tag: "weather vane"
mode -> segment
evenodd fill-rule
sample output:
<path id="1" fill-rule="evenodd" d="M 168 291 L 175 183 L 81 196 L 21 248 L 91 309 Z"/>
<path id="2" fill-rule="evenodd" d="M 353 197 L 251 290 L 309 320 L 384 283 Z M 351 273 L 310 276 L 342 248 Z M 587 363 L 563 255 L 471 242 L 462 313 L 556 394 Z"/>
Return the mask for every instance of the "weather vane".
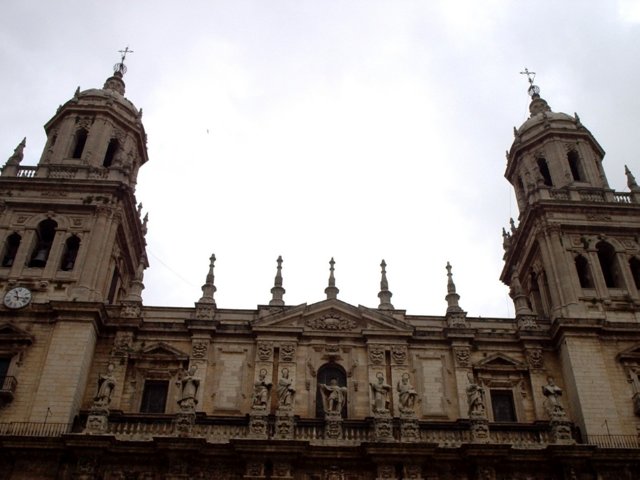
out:
<path id="1" fill-rule="evenodd" d="M 532 97 L 539 94 L 540 90 L 540 88 L 533 83 L 536 73 L 534 72 L 529 71 L 526 67 L 520 74 L 528 76 L 527 77 L 530 85 L 528 89 L 528 94 Z"/>
<path id="2" fill-rule="evenodd" d="M 124 63 L 127 54 L 131 53 L 135 53 L 132 50 L 131 51 L 127 45 L 124 50 L 120 50 L 118 51 L 121 55 L 121 61 L 118 63 L 114 65 L 114 72 L 123 75 L 126 73 L 127 69 Z"/>

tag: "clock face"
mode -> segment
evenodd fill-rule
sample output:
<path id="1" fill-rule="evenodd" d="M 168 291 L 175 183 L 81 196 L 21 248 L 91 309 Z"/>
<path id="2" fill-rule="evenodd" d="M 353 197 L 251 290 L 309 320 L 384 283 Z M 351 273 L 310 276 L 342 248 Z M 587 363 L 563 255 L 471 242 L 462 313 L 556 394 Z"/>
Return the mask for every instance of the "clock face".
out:
<path id="1" fill-rule="evenodd" d="M 4 299 L 4 303 L 8 308 L 17 309 L 22 308 L 26 306 L 30 303 L 32 297 L 31 293 L 27 288 L 23 287 L 15 287 L 10 290 L 5 294 Z"/>

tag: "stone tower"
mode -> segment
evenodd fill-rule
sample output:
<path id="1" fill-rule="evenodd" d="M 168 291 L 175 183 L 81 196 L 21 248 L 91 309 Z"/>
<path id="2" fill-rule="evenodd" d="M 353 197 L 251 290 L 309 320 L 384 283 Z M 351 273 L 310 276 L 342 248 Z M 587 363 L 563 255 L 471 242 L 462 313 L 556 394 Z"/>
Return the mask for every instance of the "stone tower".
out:
<path id="1" fill-rule="evenodd" d="M 30 324 L 29 333 L 42 354 L 29 356 L 29 378 L 21 381 L 34 384 L 30 397 L 12 402 L 11 409 L 25 408 L 19 402 L 26 402 L 30 421 L 69 422 L 77 414 L 93 356 L 97 333 L 105 319 L 105 305 L 140 299 L 142 272 L 146 266 L 145 241 L 146 219 L 141 221 L 134 194 L 138 169 L 147 161 L 146 136 L 141 120 L 141 112 L 125 97 L 124 64 L 118 63 L 102 89 L 77 90 L 72 98 L 61 106 L 45 126 L 47 140 L 38 166 L 20 166 L 26 141 L 21 143 L 2 169 L 0 189 L 3 193 L 0 208 L 0 235 L 3 249 L 0 253 L 0 287 L 6 294 L 4 302 L 11 314 L 2 321 L 19 320 Z M 6 369 L 9 375 L 21 364 L 10 350 Z"/>
<path id="2" fill-rule="evenodd" d="M 512 234 L 504 233 L 505 265 L 501 275 L 502 282 L 510 286 L 520 330 L 533 336 L 540 324 L 548 322 L 567 387 L 567 395 L 582 432 L 588 434 L 621 433 L 625 420 L 619 412 L 627 411 L 613 393 L 621 386 L 610 384 L 611 370 L 620 366 L 615 353 L 606 347 L 615 334 L 632 333 L 640 321 L 640 237 L 640 190 L 628 171 L 630 193 L 615 192 L 609 186 L 602 165 L 604 151 L 578 117 L 552 111 L 546 101 L 540 97 L 538 87 L 532 85 L 529 91 L 531 95 L 530 116 L 519 129 L 514 129 L 515 140 L 507 154 L 508 161 L 505 176 L 514 187 L 520 214 L 517 229 L 512 221 Z"/>

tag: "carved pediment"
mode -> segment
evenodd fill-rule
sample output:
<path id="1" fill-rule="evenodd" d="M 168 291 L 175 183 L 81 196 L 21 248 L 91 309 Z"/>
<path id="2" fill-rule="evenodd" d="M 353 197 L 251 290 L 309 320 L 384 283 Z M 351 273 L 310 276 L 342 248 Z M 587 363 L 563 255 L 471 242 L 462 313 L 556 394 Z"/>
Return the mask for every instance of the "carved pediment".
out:
<path id="1" fill-rule="evenodd" d="M 640 365 L 640 345 L 637 345 L 620 353 L 617 355 L 618 361 L 627 364 L 636 364 Z"/>
<path id="2" fill-rule="evenodd" d="M 473 366 L 474 370 L 481 371 L 525 371 L 529 369 L 527 365 L 512 358 L 502 353 L 497 353 L 487 357 Z"/>
<path id="3" fill-rule="evenodd" d="M 25 345 L 32 345 L 34 337 L 28 332 L 11 323 L 0 324 L 0 344 Z"/>
<path id="4" fill-rule="evenodd" d="M 305 304 L 265 316 L 253 322 L 252 328 L 257 331 L 277 330 L 282 331 L 296 331 L 300 333 L 311 333 L 316 332 L 342 334 L 393 334 L 410 335 L 413 331 L 413 327 L 407 322 L 400 320 L 380 311 L 361 306 L 356 307 L 336 299 L 330 299 L 310 305 Z"/>
<path id="5" fill-rule="evenodd" d="M 147 346 L 138 352 L 131 354 L 130 358 L 135 359 L 156 360 L 175 361 L 180 362 L 189 360 L 189 355 L 174 347 L 163 342 L 158 342 Z"/>

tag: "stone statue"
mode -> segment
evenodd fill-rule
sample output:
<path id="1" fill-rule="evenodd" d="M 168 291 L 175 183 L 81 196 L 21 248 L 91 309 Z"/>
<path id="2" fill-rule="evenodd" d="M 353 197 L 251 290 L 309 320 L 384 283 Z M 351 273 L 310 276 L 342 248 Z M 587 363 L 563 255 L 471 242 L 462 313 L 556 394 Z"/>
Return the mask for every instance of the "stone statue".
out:
<path id="1" fill-rule="evenodd" d="M 252 409 L 266 409 L 269 401 L 272 383 L 266 381 L 267 370 L 261 369 L 259 373 L 259 377 L 254 384 L 254 391 L 252 401 Z"/>
<path id="2" fill-rule="evenodd" d="M 277 390 L 278 394 L 279 408 L 291 408 L 293 401 L 295 393 L 295 389 L 293 387 L 293 379 L 289 378 L 289 371 L 286 367 L 281 370 L 281 376 L 278 382 Z"/>
<path id="3" fill-rule="evenodd" d="M 546 398 L 546 407 L 548 412 L 550 416 L 564 416 L 565 414 L 564 408 L 562 406 L 559 401 L 559 398 L 562 394 L 562 389 L 554 383 L 553 377 L 548 377 L 548 384 L 542 387 L 542 391 Z"/>
<path id="4" fill-rule="evenodd" d="M 370 385 L 373 396 L 373 411 L 376 413 L 387 413 L 389 410 L 389 393 L 392 387 L 385 383 L 384 375 L 381 371 L 376 374 L 377 382 L 371 382 Z"/>
<path id="5" fill-rule="evenodd" d="M 94 398 L 94 405 L 100 407 L 107 407 L 111 401 L 111 397 L 116 385 L 115 377 L 113 376 L 114 364 L 110 363 L 107 367 L 107 371 L 105 374 L 101 374 L 98 379 L 98 389 L 95 397 Z"/>
<path id="6" fill-rule="evenodd" d="M 466 389 L 466 392 L 468 400 L 469 412 L 468 410 L 469 417 L 485 417 L 485 407 L 484 392 L 481 386 L 476 383 L 471 371 L 468 375 L 469 384 Z"/>
<path id="7" fill-rule="evenodd" d="M 397 388 L 399 399 L 399 409 L 401 413 L 414 413 L 415 404 L 417 397 L 417 393 L 416 391 L 409 381 L 410 378 L 408 373 L 404 373 L 401 378 L 401 379 L 397 384 Z"/>
<path id="8" fill-rule="evenodd" d="M 178 403 L 183 410 L 193 410 L 197 402 L 196 396 L 199 386 L 200 380 L 194 376 L 197 369 L 197 365 L 192 365 L 188 370 L 181 380 L 181 397 L 178 401 Z"/>
<path id="9" fill-rule="evenodd" d="M 339 416 L 345 404 L 347 388 L 338 385 L 337 379 L 334 378 L 330 380 L 329 385 L 325 384 L 321 384 L 319 385 L 323 400 L 325 414 L 329 415 L 331 414 Z"/>

